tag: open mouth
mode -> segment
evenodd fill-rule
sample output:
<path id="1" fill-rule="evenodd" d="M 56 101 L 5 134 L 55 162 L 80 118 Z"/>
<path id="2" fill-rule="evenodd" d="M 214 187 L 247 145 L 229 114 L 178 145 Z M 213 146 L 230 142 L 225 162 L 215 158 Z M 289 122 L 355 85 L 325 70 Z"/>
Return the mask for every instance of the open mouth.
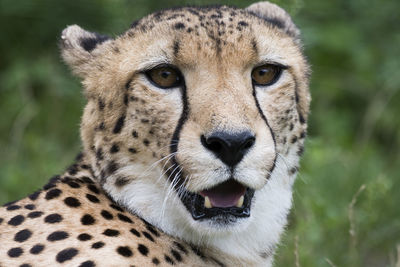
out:
<path id="1" fill-rule="evenodd" d="M 210 189 L 204 190 L 198 193 L 198 194 L 186 191 L 185 193 L 180 196 L 182 201 L 192 216 L 194 220 L 207 219 L 217 216 L 249 217 L 250 213 L 251 201 L 254 194 L 254 190 L 246 187 L 233 179 L 230 179 L 225 182 L 218 185 Z"/>

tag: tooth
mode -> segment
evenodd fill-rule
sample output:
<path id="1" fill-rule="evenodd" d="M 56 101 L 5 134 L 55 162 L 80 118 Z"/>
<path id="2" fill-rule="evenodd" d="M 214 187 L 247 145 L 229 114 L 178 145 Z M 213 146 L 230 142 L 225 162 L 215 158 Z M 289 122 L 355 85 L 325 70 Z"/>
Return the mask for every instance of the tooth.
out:
<path id="1" fill-rule="evenodd" d="M 205 200 L 204 205 L 206 208 L 212 208 L 212 205 L 208 196 L 205 196 Z"/>
<path id="2" fill-rule="evenodd" d="M 242 195 L 239 199 L 236 205 L 236 207 L 241 208 L 243 206 L 244 200 L 244 195 Z"/>

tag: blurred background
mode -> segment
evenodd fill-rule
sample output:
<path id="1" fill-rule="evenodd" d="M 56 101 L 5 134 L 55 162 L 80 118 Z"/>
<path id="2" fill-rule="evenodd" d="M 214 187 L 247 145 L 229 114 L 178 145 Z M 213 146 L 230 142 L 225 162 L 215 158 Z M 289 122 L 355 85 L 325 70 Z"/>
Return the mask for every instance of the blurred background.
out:
<path id="1" fill-rule="evenodd" d="M 306 53 L 312 65 L 311 91 L 313 98 L 306 151 L 294 190 L 294 206 L 289 219 L 288 229 L 277 251 L 275 266 L 400 266 L 400 92 L 400 0 L 273 0 L 288 11 L 302 30 Z M 80 81 L 72 76 L 59 57 L 57 41 L 63 28 L 71 24 L 78 24 L 86 29 L 115 36 L 125 31 L 132 21 L 158 9 L 186 4 L 226 4 L 244 7 L 255 1 L 193 1 L 120 0 L 106 1 L 34 0 L 0 0 L 0 204 L 20 198 L 42 186 L 48 178 L 63 171 L 72 161 L 80 149 L 79 128 L 80 117 L 85 101 L 81 93 Z"/>

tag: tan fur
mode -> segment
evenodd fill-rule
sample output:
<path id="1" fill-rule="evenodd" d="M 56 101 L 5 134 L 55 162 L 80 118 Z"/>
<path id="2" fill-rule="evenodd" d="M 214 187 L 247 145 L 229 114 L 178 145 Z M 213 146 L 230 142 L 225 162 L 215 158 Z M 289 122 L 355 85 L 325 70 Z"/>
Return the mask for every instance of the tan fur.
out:
<path id="1" fill-rule="evenodd" d="M 260 266 L 271 264 L 273 249 L 270 243 L 253 255 L 237 256 L 232 252 L 226 254 L 216 246 L 208 246 L 200 242 L 190 245 L 196 237 L 186 237 L 184 233 L 177 233 L 153 215 L 154 207 L 143 198 L 136 201 L 142 205 L 132 207 L 127 196 L 128 188 L 141 188 L 150 184 L 162 192 L 171 186 L 165 171 L 175 168 L 170 155 L 171 141 L 185 109 L 182 97 L 183 91 L 178 89 L 165 90 L 154 87 L 141 72 L 164 62 L 176 66 L 184 75 L 188 114 L 180 131 L 176 157 L 182 170 L 186 190 L 197 192 L 212 187 L 226 179 L 226 167 L 203 150 L 199 137 L 217 131 L 235 132 L 248 130 L 254 133 L 258 143 L 249 156 L 245 157 L 235 171 L 238 181 L 259 191 L 266 186 L 277 157 L 294 157 L 288 164 L 285 183 L 291 186 L 298 168 L 298 157 L 302 153 L 309 109 L 310 97 L 308 89 L 309 68 L 302 52 L 299 31 L 285 11 L 270 2 L 259 2 L 243 10 L 225 7 L 204 9 L 183 8 L 150 15 L 140 20 L 134 27 L 115 39 L 105 39 L 86 50 L 82 40 L 99 40 L 98 35 L 86 31 L 75 25 L 63 30 L 60 46 L 64 60 L 82 80 L 88 102 L 85 108 L 81 125 L 81 135 L 85 156 L 78 161 L 74 171 L 65 174 L 49 189 L 43 190 L 37 200 L 23 199 L 16 203 L 20 209 L 9 211 L 2 207 L 0 214 L 0 257 L 0 266 L 11 266 L 26 263 L 36 266 L 54 266 L 57 253 L 70 246 L 78 250 L 78 255 L 64 263 L 69 266 L 76 266 L 87 260 L 92 260 L 98 266 L 152 266 L 152 259 L 157 258 L 161 266 L 169 266 L 167 256 L 178 266 Z M 253 88 L 251 78 L 253 68 L 266 60 L 288 66 L 277 83 L 267 88 Z M 45 238 L 56 230 L 65 230 L 70 236 L 62 241 L 49 242 Z M 13 240 L 17 232 L 24 229 L 31 229 L 33 234 L 27 241 L 20 243 Z M 52 213 L 59 213 L 63 218 L 61 223 L 45 224 L 42 218 Z M 40 217 L 31 219 L 26 216 L 32 211 L 22 208 L 28 204 L 35 204 L 35 210 L 43 212 Z M 77 198 L 82 204 L 77 208 L 67 207 L 62 201 L 69 196 Z M 99 194 L 88 191 L 89 184 L 80 178 L 89 176 L 98 188 L 103 188 Z M 39 256 L 28 253 L 29 249 L 38 242 L 47 246 Z M 134 254 L 126 258 L 116 252 L 118 246 L 128 246 Z M 85 213 L 95 217 L 95 224 L 88 226 L 79 222 Z M 24 251 L 21 256 L 13 258 L 6 255 L 12 247 L 21 247 Z M 7 223 L 15 215 L 22 215 L 25 219 L 21 225 L 13 226 Z M 63 192 L 52 200 L 45 200 L 46 194 L 56 187 Z M 119 237 L 109 237 L 102 234 L 106 228 L 120 231 Z M 107 220 L 99 214 L 103 209 L 113 213 L 114 220 Z M 84 242 L 76 240 L 80 233 L 90 234 L 92 239 Z M 108 206 L 112 203 L 105 192 L 124 210 L 120 212 Z M 154 242 L 143 237 L 143 231 L 149 232 L 148 228 L 153 229 Z M 90 245 L 99 241 L 106 242 L 104 248 L 94 250 Z M 119 213 L 129 217 L 132 223 L 122 222 L 115 217 Z M 90 202 L 86 196 L 87 192 L 99 198 L 99 203 Z M 146 246 L 149 252 L 143 256 L 138 250 L 139 243 Z M 72 188 L 65 177 L 75 180 L 80 188 Z M 142 233 L 140 238 L 129 232 L 133 228 Z M 156 229 L 143 222 L 140 217 L 161 229 Z M 278 235 L 286 224 L 283 218 Z M 257 100 L 263 113 L 256 106 Z M 207 226 L 189 226 L 194 228 Z"/>

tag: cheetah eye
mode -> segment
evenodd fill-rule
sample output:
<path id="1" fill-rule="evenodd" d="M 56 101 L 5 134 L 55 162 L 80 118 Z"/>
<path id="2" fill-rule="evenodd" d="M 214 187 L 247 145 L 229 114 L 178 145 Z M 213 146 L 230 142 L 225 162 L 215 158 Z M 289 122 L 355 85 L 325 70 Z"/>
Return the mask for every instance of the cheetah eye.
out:
<path id="1" fill-rule="evenodd" d="M 276 82 L 278 79 L 281 73 L 282 69 L 280 66 L 271 64 L 264 64 L 266 65 L 259 66 L 253 69 L 251 76 L 254 84 L 256 85 L 263 86 L 267 86 L 272 84 Z"/>
<path id="2" fill-rule="evenodd" d="M 146 75 L 149 80 L 155 85 L 163 89 L 167 89 L 180 86 L 181 85 L 183 81 L 183 77 L 182 76 L 178 70 L 170 66 L 160 66 L 145 72 Z"/>

